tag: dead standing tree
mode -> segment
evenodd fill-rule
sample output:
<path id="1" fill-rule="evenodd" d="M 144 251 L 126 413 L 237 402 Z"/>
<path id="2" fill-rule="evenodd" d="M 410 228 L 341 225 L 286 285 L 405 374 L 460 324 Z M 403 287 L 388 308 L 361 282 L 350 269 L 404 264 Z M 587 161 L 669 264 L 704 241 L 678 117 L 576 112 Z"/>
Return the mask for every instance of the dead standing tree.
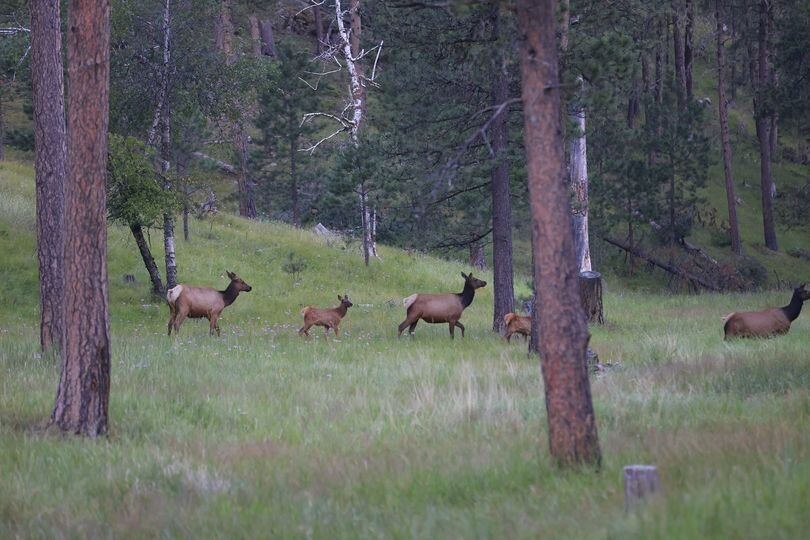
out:
<path id="1" fill-rule="evenodd" d="M 332 59 L 338 67 L 336 70 L 315 74 L 318 78 L 342 70 L 344 65 L 349 76 L 349 98 L 346 105 L 339 115 L 317 111 L 305 114 L 301 124 L 321 116 L 339 125 L 336 131 L 314 143 L 301 151 L 313 153 L 319 145 L 341 133 L 349 131 L 353 146 L 357 149 L 360 145 L 359 132 L 364 119 L 366 100 L 366 86 L 375 84 L 376 70 L 383 42 L 367 51 L 360 48 L 360 40 L 362 24 L 359 10 L 360 0 L 350 0 L 352 6 L 347 10 L 343 9 L 341 0 L 335 0 L 335 15 L 339 36 L 338 44 L 332 49 L 321 55 Z M 376 242 L 376 210 L 369 207 L 368 200 L 369 187 L 366 179 L 362 179 L 356 190 L 360 200 L 361 225 L 363 238 L 362 245 L 365 264 L 368 265 L 371 257 L 377 257 Z M 364 67 L 361 61 L 376 51 L 370 77 L 366 76 Z M 309 7 L 314 8 L 324 5 L 324 1 L 314 3 Z M 350 20 L 348 29 L 345 20 L 346 16 Z"/>

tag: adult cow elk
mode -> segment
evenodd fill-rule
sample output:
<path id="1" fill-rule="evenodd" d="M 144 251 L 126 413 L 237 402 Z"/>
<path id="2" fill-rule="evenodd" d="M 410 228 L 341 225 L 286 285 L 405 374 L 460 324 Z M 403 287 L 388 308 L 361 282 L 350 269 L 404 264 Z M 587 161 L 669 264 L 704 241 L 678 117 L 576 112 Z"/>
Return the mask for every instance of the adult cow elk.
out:
<path id="1" fill-rule="evenodd" d="M 726 340 L 733 337 L 767 337 L 784 334 L 788 332 L 792 323 L 800 314 L 804 301 L 810 299 L 810 291 L 806 290 L 805 283 L 794 289 L 790 303 L 782 308 L 771 308 L 758 311 L 740 312 L 734 312 L 724 317 L 724 336 Z"/>
<path id="2" fill-rule="evenodd" d="M 473 302 L 476 290 L 486 286 L 486 282 L 473 277 L 472 273 L 468 274 L 460 273 L 465 280 L 464 290 L 460 293 L 431 294 L 417 293 L 413 294 L 402 300 L 406 310 L 406 319 L 398 326 L 398 338 L 405 328 L 409 326 L 409 335 L 413 334 L 417 324 L 420 319 L 428 323 L 448 323 L 450 335 L 454 339 L 454 331 L 456 326 L 460 328 L 464 338 L 465 328 L 459 321 L 464 310 Z"/>
<path id="3" fill-rule="evenodd" d="M 250 292 L 253 288 L 245 282 L 234 273 L 227 271 L 230 283 L 224 291 L 218 291 L 212 288 L 202 287 L 195 287 L 183 284 L 179 284 L 173 288 L 167 291 L 167 299 L 170 311 L 170 318 L 168 324 L 168 336 L 174 330 L 176 335 L 186 317 L 195 318 L 205 318 L 209 319 L 210 333 L 220 335 L 220 329 L 217 322 L 224 308 L 232 304 L 241 292 Z"/>
<path id="4" fill-rule="evenodd" d="M 309 306 L 303 308 L 301 314 L 304 318 L 304 326 L 298 330 L 298 334 L 309 336 L 309 329 L 313 326 L 321 326 L 325 328 L 325 332 L 324 337 L 328 336 L 329 329 L 332 328 L 337 338 L 339 335 L 339 325 L 341 320 L 347 314 L 348 308 L 353 306 L 353 305 L 346 294 L 342 297 L 338 294 L 339 305 L 334 308 L 317 308 Z"/>

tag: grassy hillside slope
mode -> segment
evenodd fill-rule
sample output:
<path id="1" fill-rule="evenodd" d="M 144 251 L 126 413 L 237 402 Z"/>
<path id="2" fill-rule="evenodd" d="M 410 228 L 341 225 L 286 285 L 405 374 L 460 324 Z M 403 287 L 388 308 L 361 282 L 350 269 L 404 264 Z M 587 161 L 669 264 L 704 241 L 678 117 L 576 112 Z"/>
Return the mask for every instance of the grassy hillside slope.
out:
<path id="1" fill-rule="evenodd" d="M 223 288 L 225 269 L 235 271 L 254 287 L 223 312 L 221 339 L 208 337 L 206 322 L 187 321 L 177 339 L 165 337 L 166 307 L 153 298 L 132 240 L 120 228 L 110 228 L 109 255 L 113 354 L 110 435 L 100 442 L 61 437 L 39 431 L 53 404 L 59 369 L 56 359 L 38 354 L 36 269 L 32 172 L 28 166 L 0 163 L 0 386 L 0 537 L 145 537 L 468 538 L 472 537 L 653 538 L 800 538 L 810 527 L 810 364 L 806 352 L 810 315 L 800 317 L 786 337 L 764 341 L 722 342 L 720 316 L 734 309 L 785 304 L 787 291 L 740 295 L 665 296 L 623 290 L 608 280 L 605 302 L 608 325 L 592 329 L 592 344 L 603 360 L 617 365 L 591 380 L 604 461 L 601 472 L 558 472 L 549 461 L 541 372 L 518 339 L 508 346 L 490 332 L 491 289 L 483 289 L 463 317 L 468 337 L 450 342 L 446 326 L 420 324 L 415 339 L 395 339 L 395 328 L 404 315 L 399 299 L 414 291 L 460 290 L 462 265 L 381 247 L 382 260 L 363 268 L 356 247 L 345 247 L 281 225 L 249 222 L 228 216 L 193 223 L 190 243 L 178 242 L 181 281 Z M 656 463 L 660 468 L 665 494 L 638 514 L 623 513 L 621 468 L 630 463 Z M 356 302 L 343 323 L 341 339 L 299 339 L 296 334 L 302 304 L 332 305 L 344 291 Z M 298 283 L 280 269 L 292 250 L 308 264 Z M 124 273 L 136 274 L 136 284 L 124 284 Z M 155 256 L 162 256 L 156 234 Z"/>

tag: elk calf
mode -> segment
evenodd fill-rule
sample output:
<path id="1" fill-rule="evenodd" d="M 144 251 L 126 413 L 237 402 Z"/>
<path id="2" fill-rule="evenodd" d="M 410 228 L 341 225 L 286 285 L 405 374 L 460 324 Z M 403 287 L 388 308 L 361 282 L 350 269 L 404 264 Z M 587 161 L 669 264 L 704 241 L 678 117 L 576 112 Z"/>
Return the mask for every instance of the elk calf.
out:
<path id="1" fill-rule="evenodd" d="M 515 313 L 508 313 L 504 316 L 504 320 L 506 327 L 504 336 L 508 343 L 510 342 L 512 335 L 516 333 L 523 335 L 525 341 L 531 334 L 531 324 L 532 320 L 531 316 L 522 316 Z"/>
<path id="2" fill-rule="evenodd" d="M 810 299 L 810 291 L 805 289 L 805 283 L 794 289 L 790 303 L 786 306 L 779 308 L 773 308 L 757 311 L 731 313 L 723 318 L 724 324 L 724 336 L 726 340 L 733 337 L 767 337 L 784 334 L 788 332 L 792 323 L 800 314 L 804 301 Z"/>
<path id="3" fill-rule="evenodd" d="M 225 307 L 233 303 L 241 291 L 248 292 L 253 288 L 233 273 L 228 271 L 227 274 L 231 281 L 227 288 L 223 291 L 218 291 L 212 288 L 196 287 L 180 284 L 167 291 L 167 300 L 170 311 L 170 318 L 168 322 L 168 336 L 174 330 L 176 335 L 185 317 L 196 318 L 205 318 L 209 319 L 210 333 L 220 335 L 220 331 L 217 321 Z"/>
<path id="4" fill-rule="evenodd" d="M 330 328 L 334 331 L 336 338 L 339 334 L 339 325 L 342 318 L 347 314 L 348 308 L 353 305 L 346 294 L 342 297 L 338 294 L 339 305 L 334 308 L 317 308 L 309 306 L 303 308 L 301 314 L 304 318 L 304 326 L 298 330 L 298 334 L 309 336 L 309 329 L 313 326 L 321 326 L 325 328 L 325 337 L 328 336 L 328 332 Z"/>
<path id="5" fill-rule="evenodd" d="M 409 326 L 409 335 L 413 334 L 419 319 L 429 323 L 449 323 L 450 338 L 454 338 L 454 330 L 456 326 L 460 328 L 464 338 L 465 327 L 459 321 L 463 311 L 472 303 L 475 295 L 475 290 L 486 286 L 486 282 L 473 277 L 472 273 L 468 275 L 461 272 L 462 277 L 466 280 L 462 293 L 430 294 L 416 293 L 402 300 L 406 310 L 406 319 L 398 326 L 398 338 L 405 328 Z"/>

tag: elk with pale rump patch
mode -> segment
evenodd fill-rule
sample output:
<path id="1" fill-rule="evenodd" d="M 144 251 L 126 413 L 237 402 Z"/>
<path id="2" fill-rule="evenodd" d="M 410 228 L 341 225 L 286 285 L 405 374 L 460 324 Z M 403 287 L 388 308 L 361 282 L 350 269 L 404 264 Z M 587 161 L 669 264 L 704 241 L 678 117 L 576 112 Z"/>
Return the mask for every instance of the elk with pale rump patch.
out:
<path id="1" fill-rule="evenodd" d="M 523 335 L 525 341 L 531 335 L 531 316 L 522 316 L 515 313 L 507 313 L 503 319 L 506 325 L 504 337 L 510 343 L 512 335 L 516 333 Z"/>
<path id="2" fill-rule="evenodd" d="M 784 334 L 788 332 L 792 323 L 800 314 L 804 301 L 810 299 L 810 291 L 805 289 L 805 284 L 794 289 L 790 303 L 786 306 L 779 308 L 771 308 L 759 311 L 741 312 L 734 312 L 724 317 L 724 336 L 726 340 L 733 337 L 767 337 Z"/>
<path id="3" fill-rule="evenodd" d="M 208 318 L 210 325 L 210 334 L 220 336 L 220 329 L 217 322 L 224 308 L 232 304 L 241 292 L 249 292 L 253 288 L 233 273 L 228 271 L 227 274 L 231 281 L 227 288 L 223 291 L 218 291 L 212 288 L 202 287 L 196 287 L 180 284 L 167 291 L 167 299 L 170 311 L 170 318 L 168 324 L 168 335 L 171 335 L 173 328 L 176 334 L 186 317 L 195 318 Z"/>
<path id="4" fill-rule="evenodd" d="M 429 294 L 417 293 L 402 300 L 406 310 L 406 319 L 398 326 L 398 338 L 405 328 L 409 326 L 409 335 L 413 335 L 416 325 L 420 319 L 428 323 L 449 323 L 450 338 L 454 338 L 454 331 L 456 326 L 460 328 L 464 338 L 465 327 L 459 321 L 463 311 L 473 302 L 476 289 L 486 287 L 486 282 L 473 277 L 472 273 L 468 275 L 461 272 L 465 280 L 465 285 L 462 293 Z"/>
<path id="5" fill-rule="evenodd" d="M 299 335 L 304 335 L 309 336 L 308 330 L 313 326 L 321 326 L 325 328 L 325 337 L 328 336 L 329 329 L 332 328 L 336 337 L 340 336 L 338 328 L 341 320 L 347 314 L 348 308 L 353 306 L 347 295 L 342 296 L 338 295 L 339 305 L 334 308 L 317 308 L 309 306 L 303 308 L 301 314 L 304 318 L 304 326 L 298 332 Z"/>

